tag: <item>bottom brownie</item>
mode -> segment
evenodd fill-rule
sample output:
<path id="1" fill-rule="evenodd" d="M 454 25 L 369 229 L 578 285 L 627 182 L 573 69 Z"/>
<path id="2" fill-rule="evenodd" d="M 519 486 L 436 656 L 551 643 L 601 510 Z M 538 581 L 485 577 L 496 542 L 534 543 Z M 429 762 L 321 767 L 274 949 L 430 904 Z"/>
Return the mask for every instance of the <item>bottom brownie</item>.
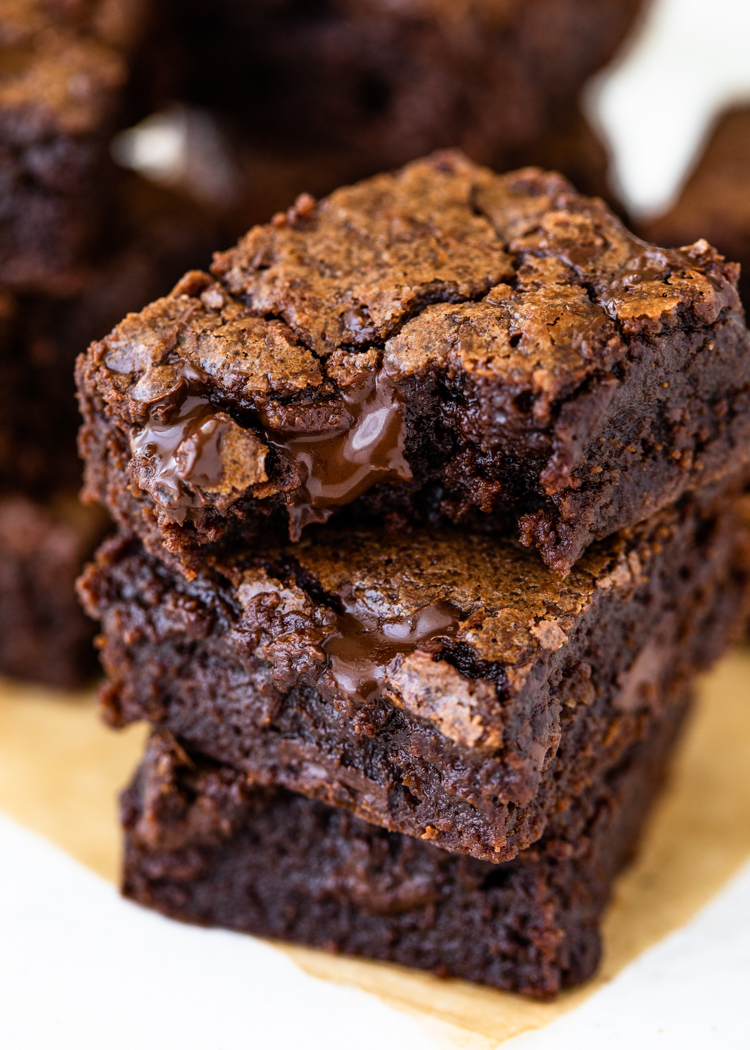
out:
<path id="1" fill-rule="evenodd" d="M 75 688 L 96 673 L 96 661 L 92 644 L 93 626 L 83 614 L 76 600 L 74 584 L 82 566 L 100 540 L 107 526 L 106 517 L 98 509 L 81 507 L 74 494 L 41 505 L 19 494 L 0 496 L 0 674 L 32 679 L 58 687 Z"/>
<path id="2" fill-rule="evenodd" d="M 166 730 L 152 735 L 144 761 L 122 799 L 122 818 L 126 833 L 124 894 L 177 919 L 229 928 L 420 968 L 546 999 L 590 977 L 600 957 L 599 919 L 610 893 L 613 878 L 631 854 L 665 770 L 665 762 L 688 704 L 685 685 L 665 699 L 660 717 L 617 767 L 550 823 L 544 838 L 508 863 L 494 864 L 443 850 L 430 843 L 370 825 L 347 812 L 278 788 L 260 788 L 236 770 L 187 753 Z"/>

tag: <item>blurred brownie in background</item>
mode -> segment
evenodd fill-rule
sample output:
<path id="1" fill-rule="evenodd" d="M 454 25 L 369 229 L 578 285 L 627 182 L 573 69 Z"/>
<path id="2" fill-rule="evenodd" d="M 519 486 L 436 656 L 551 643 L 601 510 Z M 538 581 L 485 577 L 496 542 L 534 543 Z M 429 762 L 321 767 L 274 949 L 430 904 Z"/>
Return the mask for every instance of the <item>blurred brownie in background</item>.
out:
<path id="1" fill-rule="evenodd" d="M 72 688 L 82 684 L 95 673 L 96 663 L 92 642 L 92 625 L 81 612 L 75 598 L 74 583 L 82 564 L 91 554 L 106 527 L 106 518 L 100 510 L 81 506 L 74 496 L 58 497 L 44 504 L 17 494 L 0 496 L 0 673 L 35 680 L 55 687 Z"/>
<path id="2" fill-rule="evenodd" d="M 698 237 L 705 237 L 728 258 L 741 264 L 740 293 L 746 308 L 750 302 L 750 107 L 727 112 L 717 124 L 698 163 L 673 208 L 666 214 L 644 225 L 644 233 L 649 238 L 657 238 L 659 243 L 678 246 L 691 243 Z"/>
<path id="3" fill-rule="evenodd" d="M 96 242 L 106 196 L 108 140 L 115 125 L 129 79 L 129 62 L 147 25 L 147 0 L 72 0 L 63 4 L 42 0 L 19 0 L 0 9 L 0 240 L 0 284 L 24 291 L 70 293 L 79 284 L 82 257 Z"/>
<path id="4" fill-rule="evenodd" d="M 30 678 L 58 686 L 75 687 L 96 669 L 91 644 L 92 626 L 80 610 L 74 595 L 74 580 L 106 530 L 106 516 L 78 505 L 82 466 L 75 447 L 79 420 L 72 372 L 76 355 L 122 316 L 168 290 L 186 266 L 208 261 L 217 233 L 214 222 L 198 207 L 135 176 L 120 174 L 108 225 L 109 251 L 80 271 L 76 294 L 55 295 L 0 289 L 0 635 L 0 673 Z"/>
<path id="5" fill-rule="evenodd" d="M 237 145 L 250 190 L 243 199 L 245 227 L 284 207 L 302 190 L 320 196 L 342 184 L 399 165 L 440 147 L 460 147 L 474 160 L 502 170 L 530 163 L 561 169 L 586 193 L 606 193 L 606 156 L 577 106 L 584 81 L 610 60 L 644 7 L 643 0 L 416 0 L 395 4 L 387 0 L 255 0 L 156 0 L 158 27 L 151 41 L 162 61 L 149 63 L 165 102 L 177 100 L 215 113 Z"/>

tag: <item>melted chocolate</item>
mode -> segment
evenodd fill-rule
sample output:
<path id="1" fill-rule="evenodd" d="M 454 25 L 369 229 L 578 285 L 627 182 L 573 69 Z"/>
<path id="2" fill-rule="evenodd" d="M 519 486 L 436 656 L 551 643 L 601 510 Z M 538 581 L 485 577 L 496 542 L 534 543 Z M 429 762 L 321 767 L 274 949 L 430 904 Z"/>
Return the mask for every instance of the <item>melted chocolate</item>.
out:
<path id="1" fill-rule="evenodd" d="M 416 651 L 430 640 L 440 637 L 454 637 L 459 625 L 459 610 L 451 603 L 443 599 L 419 609 L 409 617 L 393 621 L 383 620 L 352 602 L 344 604 L 344 613 L 337 616 L 336 631 L 324 642 L 323 647 L 328 657 L 330 670 L 338 686 L 347 694 L 363 699 L 368 699 L 380 691 L 382 681 L 399 657 Z"/>
<path id="2" fill-rule="evenodd" d="M 335 508 L 351 502 L 378 481 L 407 481 L 413 476 L 404 455 L 405 432 L 404 411 L 392 382 L 382 373 L 340 393 L 344 409 L 343 421 L 336 428 L 311 433 L 293 429 L 275 429 L 261 412 L 264 442 L 294 462 L 302 479 L 289 508 L 291 538 L 298 541 L 305 524 L 327 521 Z M 131 436 L 131 449 L 144 466 L 148 481 L 142 483 L 174 522 L 182 523 L 189 511 L 206 505 L 201 490 L 218 486 L 222 476 L 221 439 L 232 421 L 203 395 L 193 392 L 202 387 L 200 374 L 186 362 L 178 362 L 176 368 L 176 387 L 150 407 L 149 417 L 143 429 Z"/>
<path id="3" fill-rule="evenodd" d="M 412 472 L 404 456 L 405 432 L 404 410 L 393 384 L 382 372 L 353 388 L 344 388 L 341 393 L 345 408 L 344 423 L 333 431 L 297 434 L 293 431 L 278 431 L 268 427 L 264 440 L 294 462 L 301 472 L 303 480 L 289 509 L 291 539 L 298 540 L 305 524 L 328 521 L 335 508 L 350 503 L 377 482 L 411 480 Z"/>
<path id="4" fill-rule="evenodd" d="M 199 489 L 209 489 L 218 485 L 222 476 L 221 439 L 231 424 L 231 420 L 215 409 L 205 397 L 189 395 L 183 399 L 172 419 L 160 423 L 158 417 L 149 419 L 143 429 L 131 437 L 131 447 L 134 455 L 138 456 L 149 472 L 148 488 L 156 502 L 166 510 L 170 518 L 182 524 L 188 511 L 205 505 L 205 499 Z"/>
<path id="5" fill-rule="evenodd" d="M 221 441 L 232 422 L 230 417 L 216 409 L 204 394 L 196 392 L 203 389 L 205 376 L 187 361 L 179 359 L 167 366 L 173 381 L 168 390 L 149 404 L 148 417 L 144 427 L 131 435 L 131 451 L 140 461 L 142 487 L 147 489 L 172 520 L 183 523 L 188 511 L 205 505 L 206 501 L 200 489 L 210 489 L 219 485 L 222 475 Z"/>

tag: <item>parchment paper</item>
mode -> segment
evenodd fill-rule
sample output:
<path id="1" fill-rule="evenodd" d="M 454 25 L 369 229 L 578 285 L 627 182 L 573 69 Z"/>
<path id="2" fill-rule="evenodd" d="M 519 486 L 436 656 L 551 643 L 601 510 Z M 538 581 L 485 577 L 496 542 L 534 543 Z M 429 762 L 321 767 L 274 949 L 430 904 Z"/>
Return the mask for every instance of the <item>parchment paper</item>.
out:
<path id="1" fill-rule="evenodd" d="M 545 1025 L 581 1002 L 642 951 L 686 922 L 737 870 L 750 853 L 750 650 L 732 654 L 700 687 L 699 704 L 680 747 L 670 784 L 652 819 L 637 861 L 620 879 L 604 925 L 605 947 L 603 964 L 597 980 L 551 1004 L 539 1004 L 458 981 L 447 981 L 392 965 L 343 958 L 317 951 L 279 945 L 301 968 L 318 977 L 358 987 L 413 1015 L 447 1024 L 465 1047 L 483 1047 Z M 91 692 L 71 696 L 0 680 L 0 809 L 21 823 L 43 835 L 109 880 L 116 881 L 119 865 L 119 834 L 116 817 L 116 796 L 138 762 L 147 732 L 141 725 L 116 733 L 100 725 Z"/>

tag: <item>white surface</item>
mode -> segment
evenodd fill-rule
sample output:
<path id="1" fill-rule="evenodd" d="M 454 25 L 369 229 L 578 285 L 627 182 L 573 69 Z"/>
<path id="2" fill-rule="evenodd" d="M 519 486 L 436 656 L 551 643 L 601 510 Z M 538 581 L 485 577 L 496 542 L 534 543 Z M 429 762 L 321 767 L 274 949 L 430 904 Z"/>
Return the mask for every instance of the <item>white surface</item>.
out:
<path id="1" fill-rule="evenodd" d="M 613 158 L 613 183 L 632 213 L 641 217 L 665 211 L 674 200 L 699 153 L 715 119 L 730 103 L 750 101 L 750 0 L 654 0 L 630 46 L 614 65 L 592 81 L 587 92 L 587 109 L 609 145 Z"/>
<path id="2" fill-rule="evenodd" d="M 0 815 L 0 1046 L 5 1050 L 272 1050 L 441 1050 L 449 1045 L 440 1034 L 362 992 L 311 978 L 280 952 L 250 937 L 217 930 L 204 930 L 175 923 L 121 900 L 113 888 L 41 839 Z M 508 1050 L 651 1050 L 747 1050 L 750 1044 L 750 864 L 740 876 L 688 926 L 649 951 L 577 1010 L 544 1030 L 502 1044 Z"/>
<path id="3" fill-rule="evenodd" d="M 252 938 L 219 930 L 204 930 L 172 922 L 120 899 L 114 888 L 46 842 L 0 815 L 0 1046 L 5 1050 L 294 1050 L 381 1050 L 385 1047 L 427 1050 L 446 1045 L 415 1021 L 362 992 L 309 978 L 280 952 Z"/>
<path id="4" fill-rule="evenodd" d="M 620 974 L 614 981 L 580 1007 L 542 1031 L 521 1036 L 504 1044 L 506 1050 L 682 1050 L 745 1050 L 750 1046 L 750 864 L 735 880 L 687 926 L 663 940 Z"/>

